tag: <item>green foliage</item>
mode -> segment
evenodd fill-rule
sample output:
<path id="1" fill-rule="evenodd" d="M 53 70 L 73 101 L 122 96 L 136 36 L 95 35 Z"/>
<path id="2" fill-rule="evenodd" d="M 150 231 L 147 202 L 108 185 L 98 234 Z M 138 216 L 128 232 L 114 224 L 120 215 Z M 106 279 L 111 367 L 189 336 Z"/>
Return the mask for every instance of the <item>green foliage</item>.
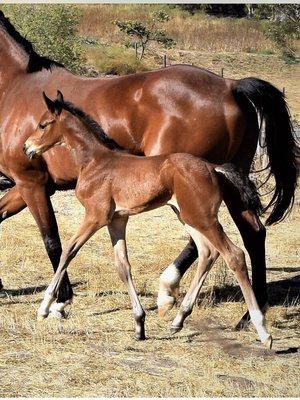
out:
<path id="1" fill-rule="evenodd" d="M 117 45 L 113 45 L 108 47 L 104 46 L 101 46 L 92 50 L 90 55 L 97 70 L 106 74 L 121 75 L 133 73 L 146 69 L 142 61 L 136 58 L 133 52 L 123 47 Z"/>
<path id="2" fill-rule="evenodd" d="M 228 17 L 244 17 L 247 13 L 247 9 L 244 4 L 180 4 L 176 6 L 190 13 L 190 14 L 194 14 L 198 12 L 204 12 L 208 14 L 219 16 Z"/>
<path id="3" fill-rule="evenodd" d="M 175 41 L 167 35 L 166 31 L 158 26 L 158 24 L 168 21 L 170 18 L 168 14 L 164 9 L 160 9 L 153 12 L 151 14 L 150 20 L 146 23 L 134 20 L 119 21 L 119 20 L 112 22 L 117 26 L 121 32 L 124 32 L 127 36 L 135 38 L 135 42 L 130 41 L 125 43 L 127 47 L 133 47 L 137 42 L 137 47 L 140 47 L 141 49 L 139 58 L 142 59 L 144 55 L 146 48 L 150 41 L 154 41 L 162 45 L 166 48 L 170 48 L 175 45 Z"/>
<path id="4" fill-rule="evenodd" d="M 255 17 L 262 19 L 266 19 L 265 28 L 266 35 L 272 40 L 273 40 L 281 51 L 283 58 L 286 62 L 295 62 L 296 60 L 295 49 L 293 45 L 294 41 L 300 39 L 300 6 L 296 4 L 261 4 L 256 6 L 255 11 Z"/>
<path id="5" fill-rule="evenodd" d="M 11 21 L 18 31 L 30 41 L 32 42 L 35 50 L 41 55 L 46 56 L 62 63 L 68 68 L 74 72 L 81 72 L 83 60 L 80 44 L 76 36 L 76 29 L 81 17 L 81 13 L 78 7 L 67 5 L 33 5 L 35 4 L 23 5 L 3 5 L 1 8 L 5 14 Z"/>

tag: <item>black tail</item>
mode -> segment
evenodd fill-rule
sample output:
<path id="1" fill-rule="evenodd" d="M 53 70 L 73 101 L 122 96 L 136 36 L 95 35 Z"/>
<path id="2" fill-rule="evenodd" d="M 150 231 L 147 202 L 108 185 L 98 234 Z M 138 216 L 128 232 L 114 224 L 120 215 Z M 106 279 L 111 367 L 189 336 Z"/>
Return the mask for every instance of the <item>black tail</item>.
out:
<path id="1" fill-rule="evenodd" d="M 220 166 L 214 168 L 217 173 L 224 175 L 227 180 L 234 186 L 246 210 L 250 210 L 259 215 L 262 211 L 262 207 L 259 195 L 254 183 L 250 180 L 248 176 L 232 164 L 227 163 Z"/>
<path id="2" fill-rule="evenodd" d="M 264 212 L 268 209 L 273 206 L 272 211 L 265 224 L 270 225 L 280 221 L 288 214 L 291 209 L 294 202 L 294 195 L 297 183 L 297 165 L 296 158 L 299 154 L 299 148 L 296 143 L 288 107 L 285 100 L 283 93 L 268 82 L 255 78 L 250 77 L 236 81 L 234 90 L 237 94 L 246 96 L 253 104 L 259 113 L 265 124 L 265 130 L 266 144 L 269 160 L 270 173 L 274 175 L 275 181 L 275 188 L 273 196 L 268 205 L 264 208 Z"/>

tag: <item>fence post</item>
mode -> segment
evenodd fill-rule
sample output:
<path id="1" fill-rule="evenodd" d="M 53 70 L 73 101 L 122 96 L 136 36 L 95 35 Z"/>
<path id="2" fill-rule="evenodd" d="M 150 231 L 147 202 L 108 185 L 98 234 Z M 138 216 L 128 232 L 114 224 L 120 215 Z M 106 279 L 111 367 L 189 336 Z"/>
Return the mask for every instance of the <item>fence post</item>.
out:
<path id="1" fill-rule="evenodd" d="M 135 55 L 137 59 L 138 57 L 138 46 L 136 41 L 134 44 L 135 51 Z"/>
<path id="2" fill-rule="evenodd" d="M 165 69 L 167 65 L 167 56 L 165 53 L 163 59 L 164 65 Z"/>

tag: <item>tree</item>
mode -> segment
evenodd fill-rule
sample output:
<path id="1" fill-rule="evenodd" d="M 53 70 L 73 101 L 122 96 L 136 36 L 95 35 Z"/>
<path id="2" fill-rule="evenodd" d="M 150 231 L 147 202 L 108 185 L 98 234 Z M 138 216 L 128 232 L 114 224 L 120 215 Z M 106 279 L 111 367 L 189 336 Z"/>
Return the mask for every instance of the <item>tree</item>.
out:
<path id="1" fill-rule="evenodd" d="M 146 48 L 151 40 L 163 45 L 166 48 L 170 48 L 176 43 L 172 38 L 168 37 L 166 31 L 158 27 L 158 24 L 169 20 L 169 16 L 165 10 L 159 10 L 155 11 L 151 15 L 151 20 L 147 23 L 143 23 L 139 21 L 128 20 L 124 21 L 114 21 L 114 24 L 118 27 L 120 31 L 131 37 L 135 38 L 135 43 L 137 43 L 141 50 L 139 58 L 142 59 L 144 55 Z M 134 42 L 127 42 L 127 46 L 133 46 Z"/>
<path id="2" fill-rule="evenodd" d="M 256 17 L 267 20 L 265 27 L 266 34 L 270 39 L 274 41 L 282 53 L 283 57 L 287 61 L 296 61 L 294 42 L 295 40 L 299 40 L 300 36 L 300 5 L 294 4 L 270 4 L 268 5 L 262 4 L 256 6 L 255 13 Z"/>
<path id="3" fill-rule="evenodd" d="M 247 14 L 247 10 L 244 4 L 180 4 L 176 6 L 194 15 L 197 12 L 204 12 L 212 15 L 224 17 L 245 17 Z"/>
<path id="4" fill-rule="evenodd" d="M 80 45 L 76 36 L 76 28 L 81 18 L 81 14 L 77 6 L 65 5 L 33 5 L 35 4 L 23 5 L 3 5 L 1 8 L 6 16 L 10 18 L 12 23 L 21 34 L 31 41 L 36 51 L 41 55 L 46 56 L 56 61 L 63 63 L 66 67 L 75 72 L 82 71 L 83 60 Z"/>

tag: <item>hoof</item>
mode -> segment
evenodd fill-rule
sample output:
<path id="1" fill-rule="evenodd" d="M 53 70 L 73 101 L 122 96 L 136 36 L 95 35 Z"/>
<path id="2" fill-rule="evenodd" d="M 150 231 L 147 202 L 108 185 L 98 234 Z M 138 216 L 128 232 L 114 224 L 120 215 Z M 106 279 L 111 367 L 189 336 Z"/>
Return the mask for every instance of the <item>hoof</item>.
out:
<path id="1" fill-rule="evenodd" d="M 167 298 L 165 298 L 164 302 L 159 302 L 158 307 L 158 315 L 160 318 L 164 318 L 167 312 L 172 309 L 175 303 L 175 298 L 170 296 L 167 296 Z"/>
<path id="2" fill-rule="evenodd" d="M 170 330 L 172 335 L 176 334 L 177 333 L 182 330 L 183 326 L 184 325 L 176 325 L 178 326 L 171 325 Z"/>
<path id="3" fill-rule="evenodd" d="M 268 349 L 271 350 L 272 348 L 273 340 L 271 335 L 269 335 L 265 341 L 261 343 Z"/>
<path id="4" fill-rule="evenodd" d="M 248 328 L 250 324 L 250 317 L 248 313 L 246 313 L 238 323 L 233 330 L 238 331 L 244 330 Z"/>
<path id="5" fill-rule="evenodd" d="M 66 319 L 67 317 L 67 315 L 65 311 L 64 310 L 62 311 L 54 310 L 50 310 L 49 316 L 50 318 L 61 319 Z"/>
<path id="6" fill-rule="evenodd" d="M 42 314 L 38 314 L 37 317 L 37 321 L 41 322 L 45 320 L 48 316 L 49 315 Z"/>
<path id="7" fill-rule="evenodd" d="M 138 341 L 142 341 L 146 340 L 145 334 L 135 334 L 134 339 Z"/>

